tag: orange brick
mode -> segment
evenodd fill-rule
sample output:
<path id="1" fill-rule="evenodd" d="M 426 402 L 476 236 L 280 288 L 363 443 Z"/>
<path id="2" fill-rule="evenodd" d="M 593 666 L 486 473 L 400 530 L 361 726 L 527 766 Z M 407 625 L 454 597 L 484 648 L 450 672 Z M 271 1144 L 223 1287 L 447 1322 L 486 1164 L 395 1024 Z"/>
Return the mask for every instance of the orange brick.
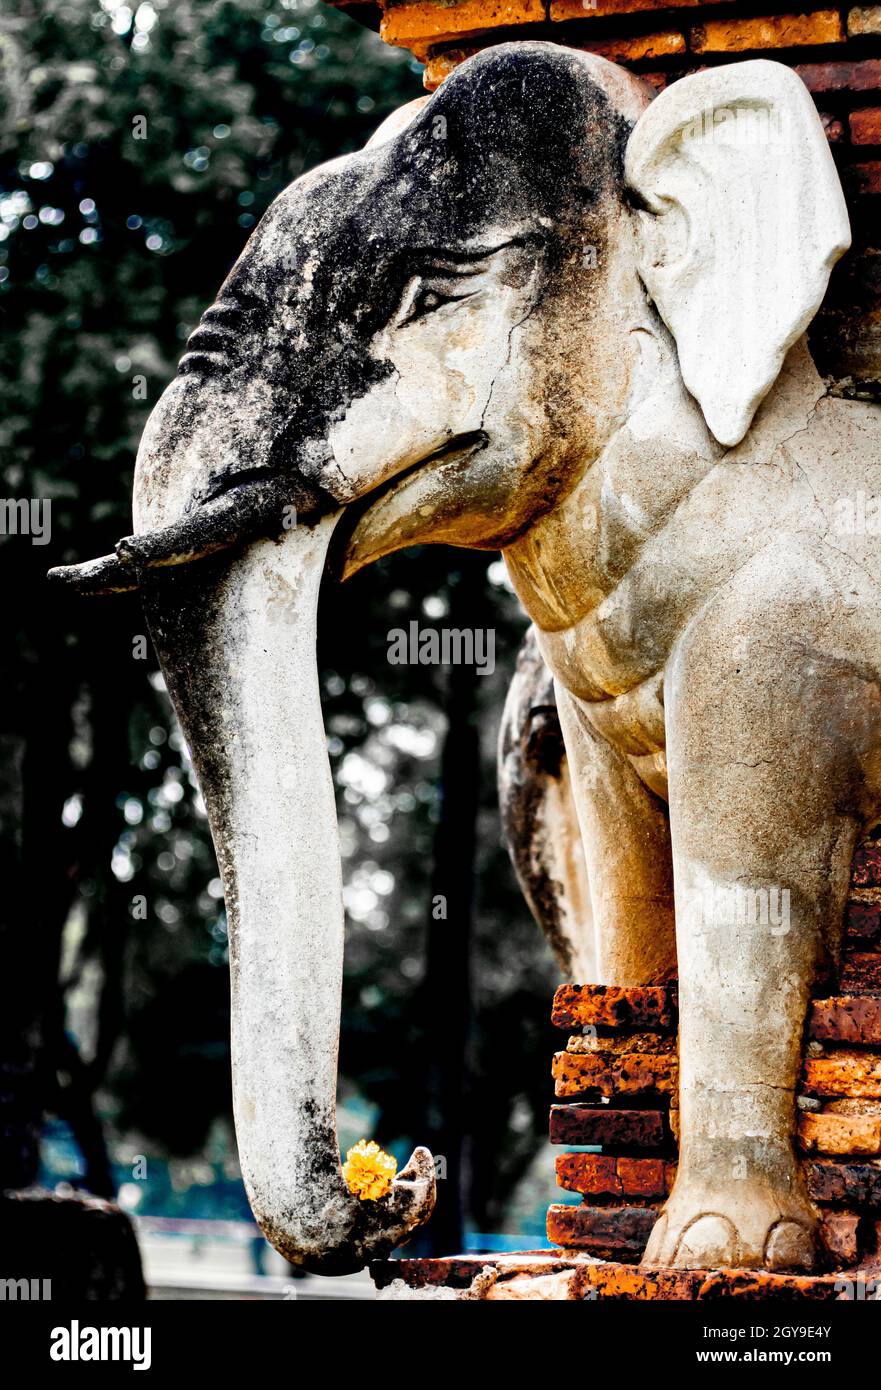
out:
<path id="1" fill-rule="evenodd" d="M 617 1170 L 624 1196 L 630 1199 L 640 1198 L 650 1201 L 659 1199 L 663 1200 L 672 1189 L 676 1173 L 676 1165 L 656 1159 L 629 1157 L 618 1157 L 617 1162 Z"/>
<path id="2" fill-rule="evenodd" d="M 809 1195 L 814 1201 L 831 1203 L 838 1207 L 866 1207 L 877 1211 L 881 1206 L 881 1169 L 872 1161 L 861 1163 L 841 1163 L 826 1159 L 818 1159 L 805 1164 L 803 1169 Z"/>
<path id="3" fill-rule="evenodd" d="M 622 1195 L 621 1184 L 617 1174 L 616 1158 L 607 1155 L 567 1153 L 558 1156 L 555 1161 L 556 1183 L 563 1189 L 580 1193 L 594 1198 L 619 1199 Z"/>
<path id="4" fill-rule="evenodd" d="M 580 1193 L 595 1201 L 613 1201 L 630 1200 L 653 1201 L 664 1200 L 671 1188 L 675 1174 L 675 1166 L 660 1159 L 626 1157 L 581 1153 L 560 1154 L 556 1160 L 556 1176 L 558 1185 L 563 1189 Z"/>
<path id="5" fill-rule="evenodd" d="M 860 946 L 881 944 L 881 904 L 869 901 L 849 900 L 846 905 L 845 920 L 845 936 L 848 942 L 857 942 Z M 851 120 L 869 114 L 860 111 L 852 113 Z M 827 118 L 821 114 L 824 124 Z M 876 107 L 875 114 L 881 114 Z"/>
<path id="6" fill-rule="evenodd" d="M 859 62 L 844 62 L 797 65 L 794 70 L 812 93 L 841 92 L 857 92 L 881 90 L 881 59 L 867 59 Z M 875 843 L 871 846 L 859 846 L 853 857 L 852 882 L 855 886 L 878 886 L 881 882 L 881 846 Z"/>
<path id="7" fill-rule="evenodd" d="M 594 4 L 581 0 L 551 0 L 550 17 L 552 21 L 562 21 L 631 13 L 657 9 L 665 10 L 682 7 L 696 7 L 703 0 L 595 0 Z"/>
<path id="8" fill-rule="evenodd" d="M 832 1057 L 817 1059 L 808 1059 L 805 1064 L 805 1086 L 808 1091 L 818 1096 L 844 1096 L 856 1098 L 881 1098 L 881 1055 L 841 1051 Z"/>
<path id="9" fill-rule="evenodd" d="M 859 1214 L 850 1212 L 829 1212 L 821 1219 L 819 1231 L 821 1241 L 833 1265 L 840 1268 L 846 1268 L 856 1264 L 859 1257 L 858 1231 L 860 1220 Z"/>
<path id="10" fill-rule="evenodd" d="M 583 1273 L 584 1286 L 581 1297 L 605 1301 L 709 1301 L 715 1303 L 722 1299 L 758 1301 L 775 1300 L 791 1301 L 812 1300 L 834 1301 L 840 1297 L 840 1277 L 837 1273 L 815 1276 L 770 1273 L 756 1270 L 696 1270 L 646 1269 L 614 1260 L 585 1265 Z M 401 1262 L 395 1261 L 390 1267 L 395 1268 Z"/>
<path id="11" fill-rule="evenodd" d="M 813 1001 L 809 1018 L 809 1035 L 812 1040 L 863 1045 L 881 1043 L 881 998 L 842 995 Z"/>
<path id="12" fill-rule="evenodd" d="M 675 1025 L 677 992 L 673 986 L 646 986 L 628 987 L 566 984 L 557 987 L 552 1010 L 552 1023 L 557 1027 L 569 1029 L 586 1025 L 624 1030 L 670 1031 Z"/>
<path id="13" fill-rule="evenodd" d="M 655 59 L 682 53 L 686 48 L 684 36 L 675 30 L 629 38 L 596 40 L 584 46 L 590 51 L 611 61 L 632 62 L 648 59 Z"/>
<path id="14" fill-rule="evenodd" d="M 849 1115 L 808 1113 L 800 1115 L 798 1129 L 800 1145 L 805 1152 L 835 1155 L 863 1155 L 872 1156 L 881 1154 L 881 1115 Z"/>
<path id="15" fill-rule="evenodd" d="M 881 952 L 871 951 L 869 952 L 853 952 L 846 956 L 843 962 L 841 980 L 841 988 L 843 993 L 859 995 L 875 993 L 881 989 Z"/>
<path id="16" fill-rule="evenodd" d="M 426 57 L 423 75 L 423 86 L 432 93 L 462 62 L 475 53 L 480 51 L 480 47 L 475 45 L 450 48 L 437 53 L 430 49 Z"/>
<path id="17" fill-rule="evenodd" d="M 877 886 L 881 883 L 881 845 L 876 841 L 864 841 L 855 850 L 852 859 L 851 882 L 856 887 Z M 861 68 L 867 65 L 859 64 Z M 881 64 L 876 65 L 881 69 Z"/>
<path id="18" fill-rule="evenodd" d="M 692 30 L 691 41 L 693 50 L 698 53 L 723 52 L 735 52 L 843 42 L 845 38 L 838 10 L 823 10 L 806 15 L 788 15 L 732 20 L 713 20 Z"/>
<path id="19" fill-rule="evenodd" d="M 663 1111 L 645 1109 L 629 1110 L 608 1106 L 594 1107 L 576 1104 L 552 1105 L 550 1115 L 550 1143 L 555 1144 L 599 1145 L 620 1150 L 625 1148 L 658 1149 L 669 1144 L 669 1135 Z"/>
<path id="20" fill-rule="evenodd" d="M 435 42 L 444 37 L 478 32 L 497 27 L 540 22 L 546 18 L 542 0 L 461 0 L 454 4 L 435 4 L 420 0 L 420 3 L 406 3 L 394 5 L 384 13 L 380 28 L 381 37 L 389 44 L 407 47 Z"/>
<path id="21" fill-rule="evenodd" d="M 547 1215 L 547 1234 L 550 1242 L 566 1247 L 584 1249 L 601 1258 L 623 1261 L 636 1261 L 640 1258 L 657 1217 L 656 1211 L 642 1207 L 601 1207 L 550 1205 Z"/>
<path id="22" fill-rule="evenodd" d="M 847 27 L 849 36 L 877 35 L 881 33 L 881 6 L 860 7 L 854 8 L 849 11 L 847 19 Z"/>
<path id="23" fill-rule="evenodd" d="M 849 119 L 851 138 L 855 144 L 881 145 L 881 108 L 876 107 L 854 111 L 850 113 Z"/>
<path id="24" fill-rule="evenodd" d="M 576 1055 L 563 1052 L 555 1055 L 552 1070 L 557 1098 L 593 1093 L 608 1098 L 619 1095 L 669 1095 L 677 1086 L 678 1070 L 675 1056 L 643 1054 L 598 1054 Z"/>

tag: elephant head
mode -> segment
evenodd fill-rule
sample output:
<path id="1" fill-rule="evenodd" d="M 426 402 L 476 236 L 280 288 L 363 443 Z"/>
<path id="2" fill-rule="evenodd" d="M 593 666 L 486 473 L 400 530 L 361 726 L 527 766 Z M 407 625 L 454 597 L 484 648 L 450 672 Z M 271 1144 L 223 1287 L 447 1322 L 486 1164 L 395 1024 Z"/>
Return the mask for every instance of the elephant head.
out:
<path id="1" fill-rule="evenodd" d="M 315 607 L 331 543 L 333 572 L 346 576 L 382 555 L 422 541 L 502 550 L 565 499 L 626 420 L 645 385 L 643 338 L 677 344 L 681 370 L 720 449 L 741 438 L 788 349 L 816 308 L 847 229 L 838 203 L 821 208 L 828 153 L 807 93 L 787 70 L 759 62 L 689 78 L 651 104 L 651 89 L 608 62 L 547 43 L 503 44 L 469 60 L 433 95 L 400 112 L 365 148 L 299 178 L 272 205 L 189 342 L 177 374 L 150 417 L 139 452 L 134 486 L 134 536 L 120 542 L 114 556 L 56 573 L 86 593 L 141 588 L 154 641 L 198 771 L 223 877 L 230 929 L 234 1106 L 243 1174 L 253 1209 L 268 1238 L 291 1261 L 326 1273 L 353 1269 L 406 1239 L 434 1203 L 434 1161 L 419 1148 L 385 1199 L 359 1203 L 343 1183 L 335 1125 L 335 1091 L 343 937 L 339 853 L 315 662 Z M 780 106 L 792 126 L 764 174 L 737 149 L 714 184 L 703 116 L 721 102 L 746 110 Z M 743 222 L 781 168 L 796 190 L 787 206 L 802 261 L 772 267 L 781 280 L 770 292 L 741 245 Z M 723 222 L 746 199 L 733 232 Z"/>

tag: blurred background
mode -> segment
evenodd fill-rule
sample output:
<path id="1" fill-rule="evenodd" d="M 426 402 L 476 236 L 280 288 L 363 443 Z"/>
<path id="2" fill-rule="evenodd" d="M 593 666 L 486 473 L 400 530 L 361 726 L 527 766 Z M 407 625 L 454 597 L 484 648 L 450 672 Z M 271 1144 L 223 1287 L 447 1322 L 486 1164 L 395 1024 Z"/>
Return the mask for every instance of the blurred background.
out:
<path id="1" fill-rule="evenodd" d="M 104 553 L 129 529 L 132 464 L 146 417 L 173 373 L 184 343 L 269 202 L 304 169 L 362 145 L 388 111 L 422 93 L 419 64 L 318 0 L 7 0 L 0 22 L 0 350 L 3 497 L 51 500 L 51 538 L 0 536 L 6 674 L 0 686 L 0 935 L 3 1005 L 0 1027 L 0 1187 L 113 1196 L 134 1219 L 150 1283 L 161 1293 L 277 1289 L 291 1274 L 257 1235 L 241 1185 L 230 1113 L 227 942 L 223 899 L 204 810 L 135 598 L 71 602 L 46 591 L 47 568 Z M 326 596 L 320 657 L 328 739 L 337 788 L 348 918 L 341 1054 L 340 1142 L 375 1137 L 402 1162 L 419 1142 L 441 1157 L 438 1213 L 410 1254 L 543 1247 L 545 1209 L 555 1188 L 546 1132 L 554 1038 L 548 1019 L 556 967 L 520 896 L 501 840 L 495 788 L 495 743 L 504 694 L 526 623 L 496 556 L 428 546 L 383 561 Z M 421 625 L 495 628 L 496 672 L 478 678 L 474 668 L 387 664 L 388 632 L 417 618 Z"/>

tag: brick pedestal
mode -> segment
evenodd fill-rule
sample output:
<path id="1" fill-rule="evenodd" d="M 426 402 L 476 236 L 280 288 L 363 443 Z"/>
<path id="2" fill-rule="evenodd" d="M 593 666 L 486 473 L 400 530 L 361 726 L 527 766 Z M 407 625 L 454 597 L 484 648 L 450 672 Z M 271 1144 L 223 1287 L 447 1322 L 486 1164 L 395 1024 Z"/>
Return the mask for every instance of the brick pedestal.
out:
<path id="1" fill-rule="evenodd" d="M 812 1003 L 806 1026 L 797 1138 L 809 1193 L 821 1213 L 822 1268 L 815 1276 L 786 1275 L 744 1270 L 642 1270 L 638 1265 L 654 1222 L 676 1175 L 678 1125 L 677 993 L 675 984 L 630 988 L 565 984 L 556 991 L 551 1021 L 569 1037 L 552 1062 L 556 1101 L 549 1114 L 552 1144 L 589 1147 L 593 1152 L 564 1150 L 555 1160 L 558 1186 L 581 1197 L 580 1204 L 550 1205 L 546 1232 L 559 1251 L 385 1262 L 373 1270 L 382 1297 L 566 1300 L 589 1299 L 874 1299 L 881 1288 L 881 842 L 868 841 L 855 854 L 840 971 Z"/>
<path id="2" fill-rule="evenodd" d="M 548 1236 L 553 1243 L 623 1265 L 638 1263 L 656 1216 L 676 1175 L 678 1120 L 675 985 L 631 989 L 566 985 L 557 989 L 552 1021 L 571 1036 L 552 1064 L 558 1103 L 551 1110 L 550 1133 L 552 1144 L 599 1147 L 599 1152 L 565 1152 L 556 1159 L 557 1182 L 562 1189 L 582 1195 L 581 1205 L 552 1205 L 548 1214 Z M 736 1285 L 799 1287 L 802 1297 L 826 1297 L 828 1285 L 871 1276 L 881 1265 L 881 846 L 870 840 L 859 848 L 854 859 L 840 974 L 831 991 L 814 1000 L 807 1020 L 798 1121 L 798 1141 L 809 1194 L 820 1210 L 824 1274 L 819 1280 L 737 1273 Z M 613 1283 L 631 1297 L 696 1297 L 698 1275 L 616 1270 Z M 711 1276 L 717 1281 L 735 1277 L 728 1273 Z"/>

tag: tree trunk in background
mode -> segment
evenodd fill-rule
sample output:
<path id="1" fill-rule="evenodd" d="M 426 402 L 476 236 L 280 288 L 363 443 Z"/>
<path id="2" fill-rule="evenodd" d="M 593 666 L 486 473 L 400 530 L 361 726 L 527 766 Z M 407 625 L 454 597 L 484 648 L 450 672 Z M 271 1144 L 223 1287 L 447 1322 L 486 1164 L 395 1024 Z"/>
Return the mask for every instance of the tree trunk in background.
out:
<path id="1" fill-rule="evenodd" d="M 60 978 L 61 936 L 84 866 L 106 900 L 110 858 L 120 816 L 114 806 L 120 766 L 125 766 L 128 702 L 116 699 L 117 710 L 100 709 L 95 724 L 95 750 L 109 746 L 105 784 L 96 800 L 105 807 L 97 838 L 89 834 L 93 815 L 72 833 L 61 825 L 63 800 L 78 780 L 70 760 L 71 711 L 81 680 L 77 657 L 64 642 L 63 608 L 42 584 L 45 560 L 28 549 L 16 553 L 14 567 L 8 550 L 2 558 L 30 599 L 24 610 L 29 622 L 20 636 L 20 657 L 16 676 L 1 693 L 0 738 L 0 950 L 3 967 L 0 1006 L 0 1190 L 25 1188 L 37 1179 L 44 1114 L 50 1111 L 67 1121 L 84 1157 L 83 1185 L 105 1197 L 114 1191 L 102 1128 L 93 1106 L 95 1082 L 65 1030 L 65 1005 Z M 108 692 L 105 704 L 112 705 L 122 682 L 110 682 L 99 664 L 102 645 L 121 624 L 95 616 L 79 646 L 98 653 L 95 678 Z"/>
<path id="2" fill-rule="evenodd" d="M 442 757 L 440 818 L 435 839 L 432 902 L 428 918 L 425 988 L 427 1041 L 426 1112 L 427 1141 L 439 1163 L 438 1197 L 435 1212 L 424 1233 L 430 1255 L 457 1253 L 463 1249 L 465 1215 L 469 1208 L 468 1144 L 465 1130 L 468 1086 L 467 1053 L 471 1012 L 470 967 L 480 767 L 477 721 L 477 667 L 463 664 L 449 667 L 446 708 L 448 724 Z M 444 623 L 454 629 L 471 629 L 482 624 L 486 556 L 470 553 L 462 557 L 460 582 L 452 589 L 451 610 Z M 444 899 L 445 918 L 436 916 L 438 899 Z"/>
<path id="3" fill-rule="evenodd" d="M 39 1162 L 39 1139 L 42 1120 L 42 1100 L 36 1066 L 40 1048 L 40 1014 L 37 981 L 28 981 L 34 932 L 26 929 L 21 843 L 23 793 L 22 788 L 25 742 L 21 733 L 5 733 L 0 739 L 0 935 L 0 953 L 3 963 L 3 984 L 0 999 L 0 1190 L 27 1186 L 35 1180 Z"/>

